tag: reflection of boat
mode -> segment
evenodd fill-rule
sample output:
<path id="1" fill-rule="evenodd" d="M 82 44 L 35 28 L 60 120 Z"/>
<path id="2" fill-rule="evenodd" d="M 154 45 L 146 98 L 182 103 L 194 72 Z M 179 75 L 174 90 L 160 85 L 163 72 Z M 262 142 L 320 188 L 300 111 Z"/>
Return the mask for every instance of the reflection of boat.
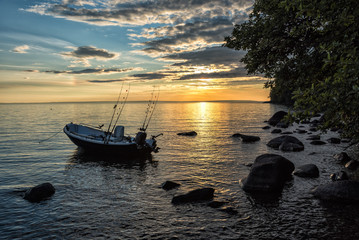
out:
<path id="1" fill-rule="evenodd" d="M 125 136 L 124 133 L 124 126 L 117 125 L 117 123 L 128 98 L 129 90 L 126 90 L 125 96 L 121 98 L 123 84 L 116 104 L 115 105 L 111 120 L 107 131 L 100 130 L 103 125 L 97 129 L 86 125 L 70 123 L 65 126 L 63 130 L 65 134 L 69 137 L 72 142 L 87 152 L 102 154 L 109 154 L 114 155 L 129 156 L 147 154 L 158 150 L 155 138 L 161 135 L 153 136 L 148 140 L 146 130 L 152 117 L 156 105 L 158 101 L 159 91 L 153 91 L 151 98 L 148 104 L 145 119 L 141 128 L 135 137 Z M 115 114 L 117 114 L 117 119 L 113 122 Z"/>
<path id="2" fill-rule="evenodd" d="M 152 136 L 150 139 L 146 139 L 147 135 L 145 131 L 141 131 L 137 133 L 136 137 L 124 137 L 124 126 L 116 126 L 114 133 L 109 132 L 83 125 L 68 123 L 64 128 L 65 134 L 69 137 L 72 142 L 87 152 L 103 153 L 121 155 L 125 156 L 143 154 L 150 153 L 157 150 L 156 139 L 155 141 L 156 136 Z"/>

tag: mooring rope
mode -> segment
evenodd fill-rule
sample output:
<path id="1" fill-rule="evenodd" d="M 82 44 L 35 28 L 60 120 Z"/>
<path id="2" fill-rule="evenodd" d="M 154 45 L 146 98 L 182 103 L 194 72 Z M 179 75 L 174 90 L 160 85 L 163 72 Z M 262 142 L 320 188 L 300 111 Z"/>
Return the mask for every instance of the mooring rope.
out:
<path id="1" fill-rule="evenodd" d="M 54 137 L 62 131 L 62 129 L 60 130 L 48 138 L 44 139 L 45 140 L 41 140 L 40 139 L 39 144 L 50 139 Z"/>

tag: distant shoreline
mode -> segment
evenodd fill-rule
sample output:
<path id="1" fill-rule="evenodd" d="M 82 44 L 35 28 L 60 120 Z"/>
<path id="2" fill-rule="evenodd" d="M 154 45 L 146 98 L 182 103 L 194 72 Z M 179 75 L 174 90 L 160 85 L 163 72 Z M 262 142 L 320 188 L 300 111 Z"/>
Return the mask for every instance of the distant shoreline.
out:
<path id="1" fill-rule="evenodd" d="M 244 100 L 213 100 L 211 101 L 160 101 L 157 103 L 199 103 L 203 102 L 214 103 L 261 103 L 273 103 L 269 101 L 264 101 Z M 15 102 L 11 103 L 0 103 L 0 105 L 15 104 L 72 104 L 76 103 L 77 104 L 96 103 L 115 103 L 115 101 L 77 101 L 73 102 L 38 102 L 20 103 Z M 149 101 L 147 101 L 129 101 L 126 103 L 145 103 Z"/>

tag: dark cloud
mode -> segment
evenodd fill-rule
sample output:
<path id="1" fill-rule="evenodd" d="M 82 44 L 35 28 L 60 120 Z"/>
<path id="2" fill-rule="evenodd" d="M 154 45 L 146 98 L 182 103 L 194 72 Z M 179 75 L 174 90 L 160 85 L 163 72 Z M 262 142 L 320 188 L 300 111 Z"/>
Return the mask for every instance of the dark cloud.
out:
<path id="1" fill-rule="evenodd" d="M 61 53 L 62 55 L 72 57 L 84 59 L 82 58 L 99 58 L 110 59 L 116 57 L 118 54 L 108 52 L 108 51 L 104 49 L 100 49 L 95 47 L 89 46 L 82 46 L 80 47 L 79 47 L 75 50 L 71 52 L 65 52 Z"/>
<path id="2" fill-rule="evenodd" d="M 177 54 L 168 55 L 162 58 L 164 60 L 171 61 L 182 61 L 172 64 L 172 66 L 177 66 L 204 65 L 213 65 L 211 64 L 218 65 L 222 64 L 228 66 L 234 64 L 238 65 L 240 59 L 244 56 L 245 52 L 243 51 L 236 51 L 228 48 L 222 47 L 214 47 L 210 48 L 207 48 L 201 51 L 186 52 Z"/>
<path id="3" fill-rule="evenodd" d="M 177 80 L 185 80 L 204 79 L 216 79 L 227 78 L 225 79 L 231 78 L 235 78 L 247 76 L 246 70 L 238 68 L 237 69 L 233 69 L 229 71 L 224 71 L 207 73 L 203 73 L 187 74 L 183 76 L 182 76 Z"/>
<path id="4" fill-rule="evenodd" d="M 95 68 L 87 68 L 89 69 L 75 70 L 64 70 L 60 71 L 56 70 L 50 70 L 44 71 L 44 73 L 63 74 L 103 74 L 116 73 L 120 73 L 130 71 L 134 69 L 130 68 L 126 69 L 112 68 L 107 69 Z M 26 71 L 30 71 L 32 70 L 28 70 Z"/>
<path id="5" fill-rule="evenodd" d="M 166 74 L 160 73 L 145 73 L 143 74 L 138 74 L 130 75 L 133 77 L 146 80 L 149 80 L 162 79 L 170 75 Z"/>

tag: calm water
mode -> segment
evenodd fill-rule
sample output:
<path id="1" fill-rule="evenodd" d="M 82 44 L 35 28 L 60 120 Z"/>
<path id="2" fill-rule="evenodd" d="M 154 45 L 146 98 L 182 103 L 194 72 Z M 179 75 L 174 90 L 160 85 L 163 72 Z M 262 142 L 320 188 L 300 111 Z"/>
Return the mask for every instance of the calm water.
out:
<path id="1" fill-rule="evenodd" d="M 312 197 L 309 191 L 320 183 L 328 182 L 329 175 L 343 167 L 332 163 L 331 155 L 341 151 L 342 146 L 312 147 L 305 142 L 306 150 L 299 153 L 283 153 L 267 148 L 265 144 L 274 137 L 269 130 L 263 130 L 264 123 L 273 113 L 284 108 L 276 105 L 257 103 L 159 103 L 148 132 L 153 135 L 163 133 L 158 139 L 160 152 L 152 155 L 152 159 L 123 160 L 119 162 L 101 157 L 82 155 L 62 131 L 48 141 L 38 142 L 59 132 L 66 123 L 71 122 L 99 125 L 109 123 L 113 104 L 109 103 L 68 103 L 64 104 L 0 104 L 0 238 L 7 239 L 351 239 L 358 238 L 359 210 L 357 206 L 337 205 L 324 205 Z M 322 171 L 319 179 L 303 179 L 295 177 L 285 188 L 279 198 L 269 202 L 261 202 L 244 193 L 239 185 L 238 180 L 248 175 L 249 169 L 245 164 L 253 162 L 257 156 L 268 152 L 281 154 L 291 160 L 296 166 L 314 162 Z M 215 187 L 215 200 L 229 202 L 221 209 L 210 208 L 204 203 L 172 205 L 171 200 L 173 196 L 201 187 Z M 127 103 L 121 118 L 121 124 L 126 125 L 125 134 L 134 135 L 144 119 L 146 103 Z M 23 190 L 44 182 L 50 182 L 56 187 L 56 192 L 51 199 L 38 203 L 30 203 L 22 199 Z M 261 136 L 261 141 L 254 144 L 243 144 L 240 140 L 229 137 L 238 132 Z M 167 180 L 175 181 L 181 184 L 180 188 L 166 192 L 159 187 Z M 199 134 L 195 137 L 180 137 L 175 133 L 193 130 Z M 239 214 L 231 214 L 221 210 L 233 207 Z"/>

